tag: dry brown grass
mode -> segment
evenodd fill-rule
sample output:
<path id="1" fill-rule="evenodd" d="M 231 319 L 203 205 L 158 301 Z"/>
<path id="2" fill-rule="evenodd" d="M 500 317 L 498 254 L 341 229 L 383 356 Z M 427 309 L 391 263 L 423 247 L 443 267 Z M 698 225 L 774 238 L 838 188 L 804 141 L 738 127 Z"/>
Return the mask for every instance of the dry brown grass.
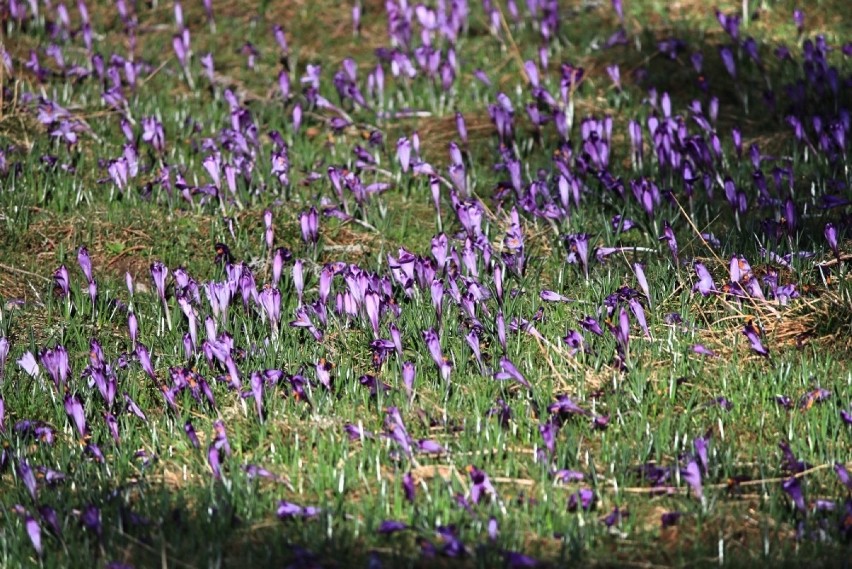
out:
<path id="1" fill-rule="evenodd" d="M 146 282 L 149 266 L 161 249 L 174 243 L 175 233 L 174 223 L 181 218 L 197 218 L 193 226 L 196 233 L 192 250 L 186 253 L 194 255 L 212 255 L 212 244 L 209 219 L 197 214 L 175 210 L 160 218 L 140 214 L 129 216 L 120 222 L 109 220 L 106 212 L 95 207 L 82 213 L 61 214 L 33 207 L 31 223 L 25 232 L 17 238 L 13 253 L 0 269 L 0 297 L 27 299 L 32 288 L 42 289 L 52 279 L 52 270 L 44 267 L 59 267 L 58 256 L 65 255 L 65 263 L 72 271 L 76 268 L 75 251 L 82 243 L 87 246 L 97 274 L 122 280 L 126 271 L 136 280 Z"/>

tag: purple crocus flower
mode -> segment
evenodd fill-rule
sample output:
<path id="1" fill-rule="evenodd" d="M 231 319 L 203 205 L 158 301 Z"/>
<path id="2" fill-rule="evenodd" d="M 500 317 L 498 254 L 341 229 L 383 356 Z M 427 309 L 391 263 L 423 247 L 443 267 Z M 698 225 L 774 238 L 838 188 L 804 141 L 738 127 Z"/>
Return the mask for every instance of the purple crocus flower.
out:
<path id="1" fill-rule="evenodd" d="M 619 313 L 618 325 L 614 326 L 610 326 L 609 328 L 616 340 L 619 352 L 623 357 L 627 352 L 629 341 L 630 326 L 629 323 L 629 315 L 626 309 L 622 307 Z"/>
<path id="2" fill-rule="evenodd" d="M 265 243 L 268 250 L 272 249 L 274 242 L 273 212 L 269 209 L 265 209 L 263 215 L 265 230 Z"/>
<path id="3" fill-rule="evenodd" d="M 675 265 L 679 265 L 678 254 L 678 244 L 673 229 L 667 220 L 665 220 L 663 228 L 663 234 L 658 240 L 666 242 L 671 252 Z"/>
<path id="4" fill-rule="evenodd" d="M 233 358 L 229 353 L 226 357 L 224 362 L 226 371 L 224 378 L 225 381 L 229 382 L 231 388 L 235 390 L 239 391 L 241 387 L 241 380 L 239 371 Z"/>
<path id="5" fill-rule="evenodd" d="M 143 370 L 152 380 L 156 381 L 156 375 L 150 359 L 150 355 L 146 346 L 142 343 L 138 343 L 134 352 L 136 355 Z"/>
<path id="6" fill-rule="evenodd" d="M 585 475 L 581 472 L 568 469 L 553 471 L 554 482 L 565 484 L 573 482 L 579 482 L 585 480 Z"/>
<path id="7" fill-rule="evenodd" d="M 717 291 L 713 279 L 705 265 L 701 263 L 695 263 L 694 267 L 698 277 L 698 282 L 694 285 L 693 290 L 696 290 L 701 293 L 705 297 Z"/>
<path id="8" fill-rule="evenodd" d="M 567 262 L 572 264 L 579 263 L 587 279 L 589 275 L 589 268 L 588 264 L 589 258 L 589 235 L 584 233 L 567 235 L 566 240 L 569 252 Z"/>
<path id="9" fill-rule="evenodd" d="M 837 476 L 840 481 L 848 490 L 852 491 L 852 478 L 850 478 L 850 475 L 844 464 L 840 462 L 835 462 L 834 467 L 835 472 Z"/>
<path id="10" fill-rule="evenodd" d="M 262 375 L 257 372 L 253 372 L 250 377 L 250 381 L 251 393 L 255 401 L 256 410 L 259 418 L 262 422 L 263 418 L 263 389 L 264 385 Z"/>
<path id="11" fill-rule="evenodd" d="M 88 292 L 94 309 L 95 304 L 97 296 L 97 283 L 93 280 L 88 281 Z"/>
<path id="12" fill-rule="evenodd" d="M 554 456 L 556 449 L 556 436 L 558 433 L 558 425 L 552 420 L 551 420 L 539 425 L 539 430 L 547 452 L 551 457 Z"/>
<path id="13" fill-rule="evenodd" d="M 402 375 L 403 385 L 407 393 L 410 401 L 413 397 L 414 391 L 414 384 L 416 373 L 416 368 L 413 362 L 407 361 L 403 363 L 402 370 Z"/>
<path id="14" fill-rule="evenodd" d="M 383 535 L 388 535 L 409 529 L 408 525 L 402 522 L 394 520 L 386 520 L 381 522 L 379 526 L 376 530 L 378 534 Z"/>
<path id="15" fill-rule="evenodd" d="M 17 470 L 18 477 L 25 487 L 33 500 L 36 501 L 38 494 L 38 489 L 37 482 L 34 471 L 25 460 L 18 461 Z"/>
<path id="16" fill-rule="evenodd" d="M 432 304 L 436 314 L 438 321 L 440 321 L 442 316 L 442 309 L 443 305 L 442 302 L 444 294 L 444 290 L 443 281 L 440 279 L 434 279 L 431 284 L 430 289 Z"/>
<path id="17" fill-rule="evenodd" d="M 128 324 L 129 336 L 131 340 L 131 343 L 134 349 L 136 345 L 138 333 L 138 321 L 136 316 L 134 312 L 130 312 L 128 315 Z"/>
<path id="18" fill-rule="evenodd" d="M 510 360 L 503 355 L 500 360 L 500 365 L 501 371 L 494 374 L 494 379 L 500 381 L 509 380 L 513 380 L 519 383 L 528 389 L 532 389 L 531 385 L 524 377 Z"/>
<path id="19" fill-rule="evenodd" d="M 286 57 L 289 53 L 289 48 L 284 29 L 279 25 L 273 25 L 273 34 L 276 41 L 281 51 L 281 54 Z"/>
<path id="20" fill-rule="evenodd" d="M 23 437 L 32 436 L 36 438 L 39 442 L 43 442 L 49 445 L 53 444 L 55 440 L 55 429 L 49 425 L 41 421 L 22 420 L 17 422 L 13 428 L 15 433 Z"/>
<path id="21" fill-rule="evenodd" d="M 613 65 L 607 66 L 606 70 L 616 90 L 617 91 L 621 91 L 621 83 L 620 70 L 619 65 L 615 64 Z"/>
<path id="22" fill-rule="evenodd" d="M 467 470 L 471 479 L 472 485 L 470 489 L 470 501 L 477 505 L 483 496 L 489 496 L 496 499 L 496 490 L 491 483 L 488 474 L 472 465 L 468 465 Z"/>
<path id="23" fill-rule="evenodd" d="M 92 532 L 100 538 L 102 531 L 101 512 L 99 508 L 92 504 L 88 504 L 82 511 L 80 515 L 80 520 L 85 529 Z"/>
<path id="24" fill-rule="evenodd" d="M 189 54 L 189 50 L 184 41 L 183 36 L 179 34 L 175 34 L 173 37 L 172 42 L 173 49 L 178 60 L 182 67 L 186 68 L 187 66 Z"/>
<path id="25" fill-rule="evenodd" d="M 521 569 L 536 568 L 541 566 L 541 562 L 534 558 L 525 554 L 514 551 L 505 550 L 501 552 L 504 559 L 504 564 L 507 569 Z"/>
<path id="26" fill-rule="evenodd" d="M 382 303 L 381 298 L 379 295 L 373 292 L 367 292 L 364 297 L 364 308 L 373 331 L 374 338 L 378 338 L 380 333 L 380 324 Z"/>
<path id="27" fill-rule="evenodd" d="M 276 513 L 279 519 L 284 520 L 300 518 L 303 519 L 311 519 L 317 517 L 321 511 L 319 508 L 312 506 L 303 506 L 283 500 L 278 503 Z"/>
<path id="28" fill-rule="evenodd" d="M 718 354 L 701 344 L 696 344 L 692 346 L 692 351 L 696 354 L 714 358 L 719 356 Z"/>
<path id="29" fill-rule="evenodd" d="M 449 381 L 452 366 L 448 359 L 443 356 L 441 349 L 439 335 L 431 328 L 423 332 L 423 337 L 432 358 L 439 370 L 444 381 Z"/>
<path id="30" fill-rule="evenodd" d="M 274 287 L 266 286 L 258 295 L 259 301 L 264 310 L 265 315 L 269 318 L 271 328 L 273 337 L 277 336 L 280 319 L 281 295 L 279 290 Z"/>
<path id="31" fill-rule="evenodd" d="M 81 438 L 85 438 L 88 432 L 83 404 L 78 395 L 65 395 L 64 401 L 64 405 L 66 413 L 72 420 Z"/>
<path id="32" fill-rule="evenodd" d="M 165 137 L 162 123 L 153 117 L 144 117 L 141 122 L 143 130 L 142 137 L 141 137 L 143 141 L 151 145 L 154 150 L 159 154 L 162 154 L 165 148 Z"/>
<path id="33" fill-rule="evenodd" d="M 461 140 L 463 144 L 467 144 L 468 140 L 468 132 L 464 116 L 461 112 L 456 112 L 455 119 L 457 131 Z"/>
<path id="34" fill-rule="evenodd" d="M 588 348 L 582 335 L 578 331 L 569 329 L 567 333 L 563 338 L 563 342 L 569 347 L 569 352 L 571 356 L 576 356 L 577 353 L 581 351 L 587 351 Z"/>
<path id="35" fill-rule="evenodd" d="M 725 45 L 719 48 L 720 56 L 725 67 L 727 71 L 732 78 L 736 79 L 737 74 L 736 71 L 736 63 L 734 57 L 734 53 L 730 46 Z"/>
<path id="36" fill-rule="evenodd" d="M 80 266 L 86 278 L 86 280 L 90 282 L 93 281 L 92 270 L 92 266 L 91 259 L 88 252 L 87 248 L 85 246 L 81 246 L 78 250 L 77 258 Z"/>
<path id="37" fill-rule="evenodd" d="M 150 267 L 151 276 L 158 294 L 161 300 L 165 302 L 166 288 L 166 279 L 168 272 L 168 268 L 161 262 L 157 261 L 152 263 Z"/>
<path id="38" fill-rule="evenodd" d="M 799 9 L 795 9 L 792 16 L 793 20 L 799 34 L 803 32 L 805 20 L 805 15 L 803 10 Z"/>
<path id="39" fill-rule="evenodd" d="M 230 282 L 224 282 L 220 283 L 212 281 L 204 284 L 204 289 L 214 317 L 219 318 L 224 322 L 227 322 L 228 309 L 234 293 L 235 289 Z"/>
<path id="40" fill-rule="evenodd" d="M 148 422 L 148 418 L 139 406 L 133 399 L 125 390 L 124 395 L 124 400 L 127 405 L 127 409 L 130 413 L 134 415 L 146 423 Z"/>
<path id="41" fill-rule="evenodd" d="M 323 358 L 321 358 L 315 365 L 317 380 L 324 388 L 330 391 L 333 386 L 333 381 L 330 373 L 334 366 L 334 365 Z"/>
<path id="42" fill-rule="evenodd" d="M 593 428 L 597 430 L 605 430 L 608 428 L 610 421 L 610 415 L 598 415 L 593 418 L 592 423 Z"/>
<path id="43" fill-rule="evenodd" d="M 118 444 L 120 440 L 119 426 L 116 417 L 111 413 L 104 413 L 104 419 L 106 424 L 115 443 Z"/>
<path id="44" fill-rule="evenodd" d="M 824 234 L 829 246 L 834 254 L 836 259 L 840 257 L 839 252 L 837 230 L 833 223 L 827 223 L 824 229 Z"/>
<path id="45" fill-rule="evenodd" d="M 640 263 L 634 263 L 633 266 L 637 281 L 645 296 L 648 301 L 650 307 L 652 302 L 650 293 L 650 289 L 644 270 L 644 266 Z"/>
<path id="46" fill-rule="evenodd" d="M 54 535 L 61 538 L 62 532 L 62 527 L 56 512 L 52 507 L 45 505 L 38 507 L 39 514 L 41 518 L 47 525 Z"/>
<path id="47" fill-rule="evenodd" d="M 588 511 L 594 508 L 596 500 L 594 492 L 590 489 L 586 488 L 582 488 L 575 493 L 571 494 L 568 500 L 567 509 L 572 512 L 581 509 L 585 511 Z"/>
<path id="48" fill-rule="evenodd" d="M 240 467 L 246 474 L 246 475 L 249 480 L 253 480 L 257 478 L 262 478 L 276 482 L 285 484 L 291 491 L 293 490 L 288 479 L 287 478 L 274 473 L 260 466 L 253 464 L 245 464 Z"/>
<path id="49" fill-rule="evenodd" d="M 65 265 L 61 265 L 54 273 L 53 277 L 54 279 L 54 287 L 62 297 L 68 297 L 70 290 L 70 277 L 66 268 Z"/>
<path id="50" fill-rule="evenodd" d="M 647 337 L 651 339 L 651 336 L 646 319 L 644 310 L 639 300 L 635 298 L 631 298 L 628 302 L 629 306 L 637 321 Z"/>
<path id="51" fill-rule="evenodd" d="M 762 344 L 759 331 L 751 320 L 745 326 L 742 332 L 749 340 L 752 350 L 764 357 L 769 357 L 769 350 Z"/>
<path id="52" fill-rule="evenodd" d="M 493 516 L 488 519 L 488 524 L 487 528 L 488 534 L 488 539 L 493 542 L 498 540 L 497 539 L 500 535 L 500 526 L 497 522 L 497 518 Z"/>
<path id="53" fill-rule="evenodd" d="M 310 209 L 300 214 L 300 223 L 302 239 L 305 243 L 312 244 L 316 244 L 319 237 L 319 219 L 318 212 L 315 207 L 311 207 Z"/>
<path id="54" fill-rule="evenodd" d="M 810 409 L 815 404 L 822 403 L 831 397 L 831 393 L 829 390 L 822 388 L 816 388 L 805 393 L 801 398 L 799 402 L 799 408 L 805 410 Z"/>
<path id="55" fill-rule="evenodd" d="M 365 430 L 363 428 L 359 423 L 359 425 L 355 425 L 351 423 L 347 423 L 344 425 L 344 429 L 350 441 L 357 441 L 366 439 L 374 437 L 373 433 Z"/>
<path id="56" fill-rule="evenodd" d="M 58 391 L 63 391 L 71 371 L 68 354 L 64 346 L 59 345 L 52 349 L 46 349 L 41 353 L 40 358 L 41 363 L 45 368 L 53 381 Z"/>
<path id="57" fill-rule="evenodd" d="M 426 454 L 444 454 L 448 451 L 439 443 L 433 440 L 427 439 L 421 439 L 417 441 L 417 448 L 419 452 Z"/>
<path id="58" fill-rule="evenodd" d="M 676 525 L 682 516 L 682 513 L 677 511 L 670 512 L 666 512 L 661 515 L 661 525 L 663 529 L 672 527 Z"/>
<path id="59" fill-rule="evenodd" d="M 497 315 L 496 320 L 498 341 L 504 353 L 506 352 L 506 338 L 505 321 L 504 316 L 502 310 L 500 310 Z"/>
<path id="60" fill-rule="evenodd" d="M 548 412 L 552 414 L 569 415 L 573 414 L 588 415 L 588 411 L 583 409 L 567 395 L 560 395 L 555 403 L 550 404 L 547 408 Z"/>
<path id="61" fill-rule="evenodd" d="M 402 485 L 405 498 L 408 502 L 413 503 L 415 499 L 416 493 L 415 484 L 414 479 L 411 472 L 407 472 L 402 479 Z"/>
<path id="62" fill-rule="evenodd" d="M 410 168 L 411 162 L 411 157 L 412 149 L 411 142 L 407 137 L 403 137 L 398 140 L 396 153 L 398 162 L 399 162 L 403 172 L 407 173 Z"/>
<path id="63" fill-rule="evenodd" d="M 411 440 L 406 429 L 400 413 L 397 407 L 389 407 L 386 411 L 386 417 L 385 421 L 387 429 L 386 436 L 396 442 L 407 456 L 411 456 Z"/>
<path id="64" fill-rule="evenodd" d="M 789 497 L 798 510 L 804 513 L 807 509 L 802 492 L 800 478 L 792 477 L 782 482 L 782 488 Z"/>
<path id="65" fill-rule="evenodd" d="M 778 445 L 782 455 L 782 461 L 781 466 L 783 470 L 792 474 L 799 474 L 811 468 L 810 464 L 804 461 L 798 460 L 793 452 L 789 442 L 781 440 Z"/>
<path id="66" fill-rule="evenodd" d="M 37 520 L 28 514 L 25 517 L 25 528 L 29 539 L 38 557 L 43 556 L 43 549 L 41 533 L 41 528 Z"/>
<path id="67" fill-rule="evenodd" d="M 774 398 L 775 403 L 780 406 L 788 410 L 793 409 L 793 400 L 789 396 L 783 395 L 776 395 Z"/>
<path id="68" fill-rule="evenodd" d="M 629 515 L 629 512 L 623 511 L 617 506 L 615 506 L 610 513 L 601 519 L 605 526 L 609 528 L 621 524 L 622 520 Z"/>
<path id="69" fill-rule="evenodd" d="M 603 330 L 597 320 L 590 316 L 588 316 L 579 321 L 579 325 L 586 330 L 594 334 L 599 336 L 603 336 Z"/>
<path id="70" fill-rule="evenodd" d="M 232 453 L 227 436 L 224 422 L 220 419 L 215 421 L 213 425 L 214 429 L 214 437 L 213 444 L 218 448 L 222 449 L 227 456 L 231 456 Z"/>
<path id="71" fill-rule="evenodd" d="M 195 430 L 189 418 L 185 423 L 184 430 L 193 447 L 197 449 L 200 448 L 200 442 L 198 438 Z"/>
<path id="72" fill-rule="evenodd" d="M 554 291 L 548 290 L 542 290 L 539 295 L 542 301 L 547 302 L 571 302 L 571 299 L 560 294 Z"/>
<path id="73" fill-rule="evenodd" d="M 321 341 L 323 338 L 323 333 L 314 326 L 306 311 L 306 307 L 302 307 L 296 310 L 296 320 L 289 322 L 290 327 L 303 328 L 307 328 L 310 333 L 312 334 L 316 341 Z"/>
<path id="74" fill-rule="evenodd" d="M 36 358 L 32 353 L 28 351 L 23 354 L 16 362 L 27 374 L 34 378 L 35 378 L 39 375 L 40 371 Z"/>
<path id="75" fill-rule="evenodd" d="M 696 460 L 691 459 L 681 471 L 681 475 L 685 481 L 690 487 L 695 497 L 700 500 L 703 500 L 703 488 L 700 468 Z"/>
<path id="76" fill-rule="evenodd" d="M 214 442 L 209 445 L 208 450 L 208 463 L 211 469 L 214 479 L 219 480 L 221 477 L 221 451 Z"/>
<path id="77" fill-rule="evenodd" d="M 304 276 L 303 267 L 304 263 L 302 259 L 297 259 L 294 263 L 292 270 L 292 276 L 295 290 L 296 290 L 299 306 L 302 306 L 303 302 L 304 282 Z"/>

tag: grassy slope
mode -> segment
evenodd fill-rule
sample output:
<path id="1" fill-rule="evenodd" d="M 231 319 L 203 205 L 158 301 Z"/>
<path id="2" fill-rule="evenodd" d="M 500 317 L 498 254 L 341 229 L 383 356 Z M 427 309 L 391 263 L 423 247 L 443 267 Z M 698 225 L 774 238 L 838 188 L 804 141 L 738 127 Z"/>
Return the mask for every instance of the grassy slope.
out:
<path id="1" fill-rule="evenodd" d="M 102 110 L 98 92 L 85 84 L 70 90 L 59 83 L 44 85 L 48 95 L 86 119 L 101 142 L 86 138 L 70 153 L 8 113 L 0 124 L 7 141 L 32 144 L 21 176 L 0 194 L 0 297 L 27 301 L 20 309 L 3 308 L 0 330 L 14 345 L 2 390 L 10 424 L 25 417 L 45 420 L 60 428 L 57 445 L 49 448 L 5 436 L 16 454 L 67 473 L 69 482 L 41 491 L 40 500 L 62 512 L 63 538 L 46 537 L 45 566 L 91 566 L 115 559 L 143 566 L 273 566 L 295 558 L 295 543 L 342 567 L 375 551 L 387 563 L 413 563 L 414 535 L 375 536 L 375 527 L 385 518 L 402 519 L 429 537 L 435 524 L 456 523 L 469 546 L 485 541 L 484 523 L 493 514 L 501 521 L 500 547 L 552 559 L 607 563 L 715 563 L 721 541 L 730 563 L 785 559 L 798 547 L 809 560 L 834 549 L 792 539 L 796 517 L 780 489 L 776 443 L 789 436 L 799 457 L 817 466 L 848 459 L 850 434 L 836 413 L 850 402 L 848 358 L 848 284 L 824 288 L 817 275 L 805 269 L 788 278 L 824 289 L 776 317 L 765 310 L 691 295 L 692 271 L 674 270 L 651 225 L 622 237 L 613 235 L 607 222 L 615 212 L 642 219 L 637 207 L 591 200 L 561 231 L 590 231 L 593 244 L 631 244 L 660 250 L 643 258 L 653 294 L 650 342 L 634 329 L 628 374 L 619 374 L 608 365 L 615 344 L 609 336 L 595 344 L 597 354 L 571 359 L 557 345 L 562 335 L 620 285 L 636 286 L 629 263 L 622 257 L 594 267 L 589 281 L 565 261 L 556 232 L 542 222 L 524 222 L 532 266 L 523 281 L 509 284 L 527 292 L 506 304 L 506 320 L 535 314 L 540 288 L 554 288 L 580 302 L 547 306 L 539 330 L 553 345 L 511 333 L 508 354 L 536 387 L 531 396 L 481 376 L 455 327 L 457 308 L 447 307 L 444 348 L 455 359 L 451 397 L 446 393 L 419 335 L 436 321 L 427 296 L 406 302 L 401 325 L 407 358 L 417 362 L 419 396 L 408 406 L 393 356 L 377 375 L 396 390 L 372 399 L 356 380 L 370 370 L 369 327 L 332 321 L 322 345 L 286 327 L 277 353 L 248 357 L 241 371 L 280 367 L 292 374 L 323 356 L 336 365 L 337 395 L 314 391 L 309 405 L 272 390 L 265 399 L 268 421 L 259 423 L 251 405 L 217 383 L 218 410 L 203 409 L 186 396 L 178 413 L 168 412 L 152 383 L 135 365 L 120 374 L 120 384 L 148 413 L 148 425 L 128 414 L 121 415 L 122 443 L 113 447 L 100 417 L 104 405 L 95 393 L 87 397 L 87 414 L 108 458 L 105 465 L 85 461 L 64 410 L 40 381 L 29 380 L 12 362 L 23 352 L 62 342 L 71 352 L 75 377 L 84 368 L 89 338 L 98 336 L 109 358 L 130 348 L 123 314 L 110 309 L 108 298 L 128 299 L 123 284 L 125 270 L 148 285 L 147 265 L 157 258 L 173 268 L 182 265 L 200 282 L 222 277 L 213 260 L 213 242 L 226 241 L 238 259 L 264 260 L 262 208 L 275 211 L 276 243 L 317 262 L 339 259 L 381 269 L 400 246 L 424 255 L 436 230 L 426 182 L 414 179 L 375 200 L 388 206 L 385 217 L 375 205 L 364 214 L 376 231 L 323 219 L 321 245 L 315 252 L 301 244 L 295 212 L 331 187 L 324 181 L 306 189 L 298 184 L 308 166 L 322 173 L 329 164 L 345 164 L 362 128 L 334 136 L 316 121 L 292 143 L 293 195 L 262 194 L 235 217 L 236 240 L 216 207 L 190 207 L 157 193 L 151 202 L 129 193 L 113 201 L 96 160 L 120 153 L 118 120 Z M 286 115 L 272 88 L 278 67 L 268 27 L 287 22 L 295 83 L 307 61 L 323 63 L 325 94 L 333 101 L 330 78 L 343 56 L 356 56 L 363 74 L 372 66 L 372 49 L 385 43 L 378 2 L 366 5 L 363 39 L 351 39 L 348 15 L 313 4 L 290 3 L 284 11 L 217 7 L 218 33 L 206 33 L 200 10 L 186 8 L 196 54 L 214 49 L 217 71 L 258 99 L 249 104 L 261 131 L 286 128 Z M 645 113 L 642 88 L 630 83 L 622 96 L 611 90 L 604 66 L 648 67 L 649 83 L 670 91 L 677 111 L 697 95 L 688 60 L 667 61 L 652 48 L 653 39 L 673 34 L 706 52 L 709 79 L 723 86 L 726 80 L 714 54 L 721 35 L 710 11 L 648 2 L 628 5 L 629 24 L 643 46 L 596 52 L 586 47 L 609 36 L 615 23 L 609 10 L 580 10 L 564 25 L 563 51 L 550 57 L 584 65 L 591 76 L 578 101 L 578 115 L 613 113 L 617 132 L 626 132 L 626 118 Z M 477 6 L 468 36 L 459 45 L 465 71 L 458 89 L 445 95 L 421 78 L 407 89 L 388 87 L 396 104 L 433 110 L 433 118 L 382 123 L 389 149 L 402 133 L 421 132 L 426 159 L 444 165 L 446 143 L 454 137 L 451 109 L 463 111 L 471 128 L 471 175 L 477 195 L 487 198 L 501 175 L 490 171 L 497 145 L 482 110 L 494 94 L 473 82 L 471 70 L 484 67 L 502 90 L 513 93 L 521 81 L 515 53 L 490 36 Z M 202 181 L 201 156 L 190 149 L 187 117 L 211 135 L 228 122 L 227 105 L 205 88 L 187 90 L 172 59 L 140 88 L 132 105 L 135 117 L 157 114 L 166 126 L 169 162 L 185 164 Z M 596 513 L 570 513 L 563 505 L 576 486 L 554 487 L 546 467 L 533 462 L 540 416 L 554 393 L 564 393 L 613 417 L 608 431 L 596 432 L 584 421 L 568 422 L 559 435 L 555 464 L 584 471 L 600 499 Z M 683 494 L 649 498 L 628 466 L 653 461 L 670 465 L 706 430 L 713 429 L 711 472 L 705 507 Z M 436 439 L 452 451 L 448 456 L 396 462 L 386 440 L 347 442 L 342 426 L 352 421 L 379 432 L 387 405 L 402 407 L 412 437 Z M 182 363 L 183 316 L 173 302 L 174 331 L 164 331 L 155 294 L 142 292 L 134 298 L 142 340 L 151 348 L 159 375 Z M 35 563 L 20 520 L 9 508 L 31 501 L 12 468 L 2 476 L 0 565 L 11 566 Z M 753 102 L 748 116 L 733 90 L 720 87 L 722 125 L 742 124 L 746 140 L 789 151 L 787 131 Z M 224 418 L 234 452 L 223 482 L 212 481 L 204 452 L 192 449 L 181 430 L 190 417 L 206 446 L 216 417 Z M 698 203 L 694 206 L 701 229 L 724 237 L 721 259 L 740 252 L 758 265 L 752 220 L 737 234 L 727 214 Z M 467 464 L 476 464 L 494 478 L 507 514 L 496 504 L 478 506 L 474 517 L 452 503 L 454 494 L 468 490 Z M 156 65 L 162 61 L 160 46 L 172 33 L 170 6 L 140 12 L 142 54 Z M 774 4 L 747 30 L 766 43 L 795 42 L 789 4 Z M 827 2 L 808 11 L 808 31 L 826 33 L 833 42 L 850 37 L 836 6 Z M 74 258 L 78 245 L 89 245 L 103 299 L 93 317 Z M 68 319 L 47 278 L 60 262 L 70 267 L 78 312 Z M 796 398 L 818 384 L 834 393 L 829 404 L 787 413 L 772 402 L 779 392 Z M 761 317 L 773 354 L 769 362 L 750 353 L 740 330 L 747 316 Z M 318 520 L 283 524 L 273 516 L 278 499 L 323 506 Z M 243 348 L 267 336 L 262 323 L 235 306 L 229 324 Z M 718 277 L 725 272 L 681 218 L 678 227 L 683 257 L 705 258 Z M 237 466 L 254 462 L 291 479 L 295 492 L 271 482 L 251 482 Z M 839 487 L 829 467 L 808 476 L 807 497 L 838 496 Z M 102 507 L 103 537 L 81 530 L 74 512 L 93 501 Z M 42 41 L 39 30 L 14 31 L 5 44 L 19 56 Z M 511 402 L 515 419 L 508 430 L 484 415 L 500 396 Z M 404 502 L 398 478 L 411 467 L 422 481 L 415 507 Z M 630 511 L 614 537 L 597 520 L 617 505 Z M 92 9 L 98 29 L 108 28 L 103 45 L 119 39 L 112 11 Z M 256 71 L 246 70 L 237 48 L 247 39 L 263 52 Z M 38 159 L 48 151 L 77 167 L 74 177 L 43 167 Z M 513 30 L 522 59 L 533 57 L 537 40 L 531 29 Z M 549 164 L 548 150 L 534 144 L 520 149 L 531 169 Z M 822 248 L 819 217 L 792 248 Z M 824 164 L 798 166 L 797 185 L 825 178 Z M 674 509 L 687 514 L 677 529 L 659 530 L 659 514 Z M 731 494 L 723 486 L 736 474 L 764 481 Z M 500 553 L 484 547 L 468 563 L 491 567 Z M 500 213 L 487 226 L 492 243 L 502 239 L 506 219 Z M 724 357 L 707 361 L 689 352 L 698 341 Z M 297 302 L 285 277 L 284 319 L 292 314 Z M 664 324 L 663 315 L 680 311 L 688 332 Z M 733 402 L 730 412 L 706 404 L 720 395 Z M 133 456 L 138 448 L 158 456 L 149 467 Z M 797 333 L 815 334 L 803 349 L 794 347 Z M 492 339 L 484 351 L 496 363 L 500 349 Z M 382 155 L 383 166 L 396 172 L 391 149 Z M 126 513 L 130 510 L 150 520 L 136 527 Z M 755 99 L 756 73 L 742 83 Z M 209 380 L 215 375 L 201 358 L 197 367 Z M 772 79 L 781 84 L 789 70 L 778 69 Z M 258 168 L 271 185 L 264 155 Z M 606 394 L 593 404 L 591 395 L 601 388 Z M 664 217 L 683 217 L 674 207 Z"/>

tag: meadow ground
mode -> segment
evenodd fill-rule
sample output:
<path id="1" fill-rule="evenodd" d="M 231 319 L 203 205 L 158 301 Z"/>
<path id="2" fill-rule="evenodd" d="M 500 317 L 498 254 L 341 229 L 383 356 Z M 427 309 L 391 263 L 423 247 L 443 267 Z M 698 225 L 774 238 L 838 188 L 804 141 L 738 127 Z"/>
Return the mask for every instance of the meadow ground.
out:
<path id="1" fill-rule="evenodd" d="M 715 9 L 698 2 L 376 2 L 159 2 L 21 3 L 0 3 L 0 567 L 430 567 L 842 565 L 848 563 L 852 525 L 852 410 L 849 163 L 852 36 L 845 2 L 719 2 Z"/>

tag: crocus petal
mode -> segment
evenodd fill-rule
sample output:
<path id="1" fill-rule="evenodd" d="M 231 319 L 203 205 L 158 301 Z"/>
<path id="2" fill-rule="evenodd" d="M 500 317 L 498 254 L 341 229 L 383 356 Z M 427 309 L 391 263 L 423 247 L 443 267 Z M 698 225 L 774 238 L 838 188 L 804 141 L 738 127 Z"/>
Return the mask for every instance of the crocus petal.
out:
<path id="1" fill-rule="evenodd" d="M 837 476 L 840 481 L 848 490 L 852 491 L 852 479 L 849 473 L 844 464 L 839 462 L 835 462 L 834 467 L 835 472 Z"/>
<path id="2" fill-rule="evenodd" d="M 765 357 L 769 357 L 769 350 L 765 348 L 761 341 L 759 332 L 752 322 L 747 323 L 742 332 L 748 339 L 753 350 L 760 355 Z"/>
<path id="3" fill-rule="evenodd" d="M 695 497 L 699 499 L 703 499 L 703 489 L 700 468 L 696 460 L 690 460 L 685 468 L 681 471 L 681 475 L 692 490 Z"/>
<path id="4" fill-rule="evenodd" d="M 28 351 L 16 362 L 27 374 L 34 378 L 38 376 L 40 371 L 38 364 L 34 355 Z"/>
<path id="5" fill-rule="evenodd" d="M 377 529 L 377 533 L 384 535 L 390 535 L 408 529 L 409 527 L 408 525 L 402 522 L 394 520 L 386 520 L 380 523 Z"/>
<path id="6" fill-rule="evenodd" d="M 187 420 L 184 426 L 184 430 L 192 445 L 196 449 L 200 448 L 200 442 L 198 438 L 194 428 L 190 420 Z"/>
<path id="7" fill-rule="evenodd" d="M 283 520 L 297 518 L 309 519 L 318 516 L 321 511 L 320 509 L 312 506 L 301 506 L 297 504 L 283 500 L 279 502 L 276 513 L 279 518 Z"/>
<path id="8" fill-rule="evenodd" d="M 513 380 L 530 389 L 533 387 L 531 385 L 524 377 L 509 359 L 504 356 L 500 360 L 501 371 L 495 374 L 494 377 L 497 380 Z"/>
<path id="9" fill-rule="evenodd" d="M 25 526 L 27 534 L 34 549 L 39 557 L 41 557 L 43 553 L 43 549 L 41 533 L 41 528 L 37 520 L 28 514 L 25 519 Z"/>
<path id="10" fill-rule="evenodd" d="M 87 428 L 83 404 L 78 395 L 65 395 L 64 404 L 66 412 L 73 422 L 81 438 L 85 438 L 87 433 Z"/>
<path id="11" fill-rule="evenodd" d="M 793 503 L 800 512 L 805 512 L 807 509 L 802 492 L 800 478 L 791 477 L 783 482 L 782 487 L 784 491 L 790 498 Z"/>
<path id="12" fill-rule="evenodd" d="M 403 476 L 402 481 L 402 485 L 405 498 L 408 502 L 413 503 L 415 499 L 416 495 L 415 485 L 413 477 L 410 471 Z"/>

